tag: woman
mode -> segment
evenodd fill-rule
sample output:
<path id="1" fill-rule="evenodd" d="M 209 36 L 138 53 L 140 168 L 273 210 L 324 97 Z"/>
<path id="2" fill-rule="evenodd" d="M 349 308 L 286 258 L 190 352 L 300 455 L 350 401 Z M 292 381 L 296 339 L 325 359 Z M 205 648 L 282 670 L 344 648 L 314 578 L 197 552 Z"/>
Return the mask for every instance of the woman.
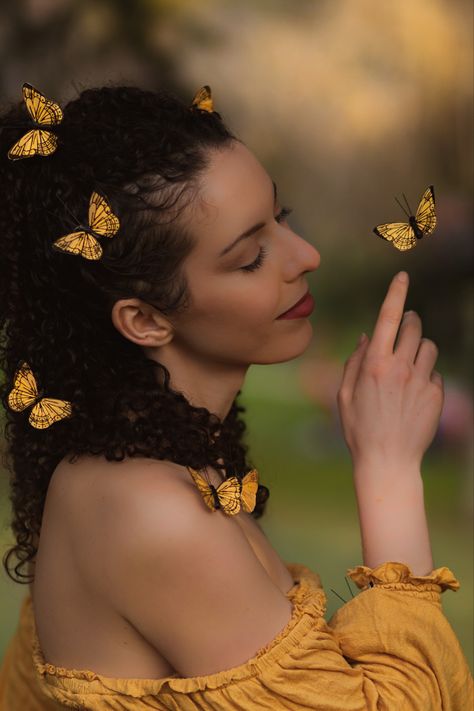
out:
<path id="1" fill-rule="evenodd" d="M 15 544 L 3 560 L 7 572 L 13 555 L 17 557 L 16 575 L 27 564 L 30 588 L 0 673 L 2 709 L 257 709 L 462 709 L 472 697 L 472 680 L 462 650 L 440 606 L 441 591 L 460 587 L 448 567 L 433 569 L 420 470 L 422 458 L 435 433 L 443 402 L 442 378 L 434 369 L 438 348 L 421 336 L 421 319 L 414 313 L 404 316 L 394 351 L 409 281 L 393 278 L 371 339 L 365 337 L 346 363 L 338 398 L 345 438 L 353 459 L 365 564 L 348 571 L 362 591 L 325 622 L 325 596 L 318 575 L 300 563 L 284 563 L 257 524 L 268 494 L 248 459 L 238 399 L 249 365 L 288 361 L 302 354 L 312 340 L 310 319 L 291 309 L 309 289 L 305 274 L 320 267 L 319 251 L 292 231 L 272 180 L 253 154 L 227 129 L 204 88 L 190 107 L 168 93 L 121 86 L 87 90 L 61 110 L 25 87 L 25 102 L 3 116 L 1 133 L 3 205 L 1 210 L 3 363 Z M 45 113 L 48 120 L 29 122 L 28 97 Z M 27 130 L 47 133 L 22 139 Z"/>

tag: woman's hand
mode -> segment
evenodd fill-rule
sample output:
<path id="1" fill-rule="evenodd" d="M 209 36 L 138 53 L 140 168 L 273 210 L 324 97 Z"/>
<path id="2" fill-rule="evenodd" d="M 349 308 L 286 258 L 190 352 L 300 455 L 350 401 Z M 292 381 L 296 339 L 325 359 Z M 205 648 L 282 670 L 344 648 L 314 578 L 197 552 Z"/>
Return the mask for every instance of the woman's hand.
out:
<path id="1" fill-rule="evenodd" d="M 336 397 L 345 439 L 351 453 L 355 468 L 360 469 L 366 464 L 375 463 L 385 465 L 392 470 L 394 466 L 411 470 L 420 466 L 424 453 L 434 438 L 443 406 L 444 392 L 442 376 L 433 370 L 439 350 L 433 341 L 421 337 L 422 329 L 421 318 L 414 312 L 407 312 L 402 319 L 404 305 L 408 288 L 408 274 L 404 283 L 397 274 L 393 279 L 381 307 L 371 342 L 366 336 L 345 363 L 342 381 Z M 395 350 L 394 346 L 399 327 L 400 331 Z"/>

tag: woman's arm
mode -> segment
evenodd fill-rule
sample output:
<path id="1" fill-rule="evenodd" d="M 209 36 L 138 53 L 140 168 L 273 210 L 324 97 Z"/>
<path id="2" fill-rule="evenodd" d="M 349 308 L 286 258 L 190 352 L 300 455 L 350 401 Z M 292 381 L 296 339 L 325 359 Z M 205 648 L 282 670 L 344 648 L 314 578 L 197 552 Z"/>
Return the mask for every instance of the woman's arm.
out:
<path id="1" fill-rule="evenodd" d="M 355 465 L 353 475 L 359 514 L 364 565 L 374 567 L 386 561 L 399 561 L 408 564 L 415 575 L 428 575 L 434 567 L 427 521 L 425 511 L 423 482 L 419 467 L 413 465 L 411 469 L 405 466 L 374 461 L 370 463 Z"/>
<path id="2" fill-rule="evenodd" d="M 380 310 L 371 342 L 365 335 L 345 364 L 342 382 L 338 392 L 338 404 L 345 439 L 353 458 L 353 477 L 359 512 L 364 562 L 370 568 L 387 561 L 407 563 L 415 574 L 426 575 L 434 569 L 424 503 L 423 481 L 420 473 L 422 459 L 436 432 L 444 399 L 442 376 L 433 369 L 438 353 L 437 347 L 430 339 L 422 338 L 421 318 L 414 312 L 403 313 L 409 280 L 395 275 Z"/>

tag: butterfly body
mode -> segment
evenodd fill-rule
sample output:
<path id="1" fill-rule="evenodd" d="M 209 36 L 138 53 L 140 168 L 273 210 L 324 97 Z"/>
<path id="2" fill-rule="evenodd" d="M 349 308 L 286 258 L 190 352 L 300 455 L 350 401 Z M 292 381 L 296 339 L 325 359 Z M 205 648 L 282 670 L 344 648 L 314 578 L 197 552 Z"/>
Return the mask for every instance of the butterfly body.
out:
<path id="1" fill-rule="evenodd" d="M 222 482 L 217 488 L 207 481 L 200 475 L 198 471 L 188 466 L 191 475 L 207 506 L 213 511 L 222 509 L 225 514 L 232 515 L 238 514 L 242 507 L 243 511 L 251 512 L 255 508 L 258 485 L 258 474 L 257 470 L 253 469 L 246 474 L 241 480 L 235 476 L 230 477 Z"/>
<path id="2" fill-rule="evenodd" d="M 219 496 L 217 492 L 217 489 L 210 483 L 209 482 L 209 486 L 211 490 L 211 494 L 213 499 L 214 509 L 215 510 L 222 508 L 220 503 Z"/>
<path id="3" fill-rule="evenodd" d="M 378 225 L 372 230 L 376 235 L 392 243 L 394 247 L 401 251 L 409 250 L 415 246 L 417 241 L 433 233 L 437 223 L 435 211 L 435 203 L 434 188 L 432 185 L 427 188 L 422 197 L 415 215 L 409 209 L 409 213 L 401 206 L 407 214 L 408 222 L 390 223 Z"/>

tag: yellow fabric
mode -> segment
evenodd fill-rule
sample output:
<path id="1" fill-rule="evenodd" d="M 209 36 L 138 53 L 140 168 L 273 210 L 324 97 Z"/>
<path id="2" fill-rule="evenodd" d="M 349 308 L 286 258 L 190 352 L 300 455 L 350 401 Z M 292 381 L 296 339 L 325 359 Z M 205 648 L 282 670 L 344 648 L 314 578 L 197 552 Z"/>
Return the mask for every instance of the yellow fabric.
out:
<path id="1" fill-rule="evenodd" d="M 10 643 L 0 674 L 0 711 L 76 709 L 127 711 L 151 709 L 193 711 L 250 711 L 254 709 L 296 711 L 312 709 L 327 711 L 468 711 L 472 708 L 474 683 L 459 642 L 442 610 L 440 595 L 445 589 L 458 590 L 459 583 L 447 567 L 438 568 L 426 576 L 414 576 L 406 564 L 388 562 L 373 569 L 361 565 L 346 572 L 362 590 L 338 609 L 327 623 L 324 618 L 326 598 L 318 575 L 302 564 L 286 563 L 296 585 L 286 594 L 293 603 L 293 614 L 285 628 L 267 645 L 246 663 L 211 675 L 185 678 L 174 675 L 159 679 L 108 678 L 89 670 L 69 670 L 46 663 L 38 643 L 30 595 L 23 600 L 17 632 Z"/>

